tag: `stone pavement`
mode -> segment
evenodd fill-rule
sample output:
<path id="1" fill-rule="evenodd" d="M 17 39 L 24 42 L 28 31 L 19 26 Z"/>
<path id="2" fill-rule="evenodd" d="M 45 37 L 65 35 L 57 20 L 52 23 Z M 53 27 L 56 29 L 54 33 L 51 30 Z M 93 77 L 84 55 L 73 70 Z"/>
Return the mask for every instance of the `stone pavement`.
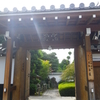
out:
<path id="1" fill-rule="evenodd" d="M 45 92 L 44 93 L 42 96 L 31 96 L 27 99 L 30 100 L 75 100 L 75 97 L 61 97 L 59 93 L 58 89 L 54 89 L 52 90 L 48 90 Z"/>

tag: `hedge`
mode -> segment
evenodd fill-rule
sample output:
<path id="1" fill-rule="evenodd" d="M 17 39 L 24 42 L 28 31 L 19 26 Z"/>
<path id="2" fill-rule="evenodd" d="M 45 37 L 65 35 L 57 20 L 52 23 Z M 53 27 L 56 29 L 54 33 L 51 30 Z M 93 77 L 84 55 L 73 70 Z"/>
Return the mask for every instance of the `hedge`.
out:
<path id="1" fill-rule="evenodd" d="M 75 83 L 60 83 L 58 86 L 59 92 L 61 96 L 75 96 Z"/>

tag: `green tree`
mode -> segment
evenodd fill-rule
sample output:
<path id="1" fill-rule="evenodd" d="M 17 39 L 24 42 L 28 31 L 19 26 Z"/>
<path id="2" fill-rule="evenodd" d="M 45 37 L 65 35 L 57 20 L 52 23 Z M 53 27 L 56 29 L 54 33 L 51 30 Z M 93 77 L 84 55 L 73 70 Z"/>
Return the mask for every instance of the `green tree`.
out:
<path id="1" fill-rule="evenodd" d="M 51 65 L 48 60 L 41 60 L 42 64 L 42 69 L 41 67 L 39 75 L 41 76 L 42 80 L 45 80 L 47 77 L 50 71 L 50 67 Z"/>
<path id="2" fill-rule="evenodd" d="M 62 80 L 67 80 L 65 79 L 69 78 L 73 77 L 74 79 L 74 71 L 75 73 L 74 68 L 74 61 L 71 65 L 70 63 L 63 72 L 61 76 Z"/>
<path id="3" fill-rule="evenodd" d="M 43 55 L 41 50 L 34 50 L 30 51 L 31 53 L 31 76 L 39 75 L 40 69 L 42 66 L 42 64 L 40 58 L 42 58 Z"/>
<path id="4" fill-rule="evenodd" d="M 69 64 L 69 61 L 65 59 L 64 58 L 60 64 L 60 68 L 63 70 L 65 70 L 67 65 Z"/>
<path id="5" fill-rule="evenodd" d="M 42 58 L 43 60 L 47 60 L 50 61 L 51 67 L 53 71 L 57 72 L 59 63 L 58 60 L 57 56 L 56 58 L 56 54 L 57 53 L 53 52 L 49 54 L 45 54 L 47 53 L 43 52 L 43 57 Z"/>
<path id="6" fill-rule="evenodd" d="M 59 63 L 57 72 L 62 72 L 62 69 Z"/>
<path id="7" fill-rule="evenodd" d="M 71 55 L 73 53 L 69 51 L 68 54 Z"/>
<path id="8" fill-rule="evenodd" d="M 32 50 L 31 52 L 30 50 L 31 56 L 31 66 L 30 79 L 30 94 L 33 95 L 34 95 L 34 94 L 36 91 L 36 84 L 40 82 L 39 79 L 36 78 L 37 75 L 39 75 L 40 69 L 42 66 L 41 60 L 40 59 L 42 56 L 42 51 L 40 50 Z"/>
<path id="9" fill-rule="evenodd" d="M 72 52 L 69 51 L 68 54 L 67 59 L 69 62 L 70 64 L 70 57 L 72 53 Z"/>
<path id="10" fill-rule="evenodd" d="M 70 60 L 70 56 L 67 56 L 68 62 Z"/>

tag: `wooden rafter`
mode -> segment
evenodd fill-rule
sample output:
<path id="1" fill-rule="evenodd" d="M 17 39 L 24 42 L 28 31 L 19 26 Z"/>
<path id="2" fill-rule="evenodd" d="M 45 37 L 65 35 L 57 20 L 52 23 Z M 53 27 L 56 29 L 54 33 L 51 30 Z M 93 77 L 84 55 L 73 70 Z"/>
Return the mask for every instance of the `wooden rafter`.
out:
<path id="1" fill-rule="evenodd" d="M 96 40 L 92 40 L 91 43 L 92 45 L 96 45 L 100 44 L 100 41 Z"/>
<path id="2" fill-rule="evenodd" d="M 44 23 L 45 26 L 48 26 L 47 20 L 45 20 Z"/>
<path id="3" fill-rule="evenodd" d="M 26 39 L 26 37 L 23 33 L 24 41 L 28 41 Z"/>
<path id="4" fill-rule="evenodd" d="M 13 33 L 12 35 L 20 33 L 21 34 L 37 34 L 38 33 L 39 34 L 44 33 L 42 34 L 46 33 L 44 34 L 51 33 L 56 33 L 60 32 L 58 33 L 67 32 L 80 32 L 84 31 L 87 27 L 91 28 L 92 31 L 95 31 L 100 30 L 100 25 L 78 25 L 74 26 L 66 26 L 68 27 L 64 26 L 56 26 L 42 27 L 35 28 L 31 27 L 27 28 L 21 28 L 9 29 L 7 29 Z M 5 32 L 5 30 L 1 30 L 4 32 Z M 2 32 L 1 33 L 2 35 Z"/>
<path id="5" fill-rule="evenodd" d="M 30 33 L 31 42 L 33 42 L 33 38 L 31 34 Z"/>
<path id="6" fill-rule="evenodd" d="M 93 66 L 96 67 L 100 67 L 100 61 L 93 61 Z"/>
<path id="7" fill-rule="evenodd" d="M 90 17 L 86 23 L 88 25 L 92 22 L 93 18 L 94 17 Z"/>
<path id="8" fill-rule="evenodd" d="M 76 25 L 78 25 L 82 19 L 80 18 L 79 17 L 76 21 Z"/>
<path id="9" fill-rule="evenodd" d="M 66 25 L 68 25 L 70 20 L 71 19 L 67 19 L 66 21 Z"/>
<path id="10" fill-rule="evenodd" d="M 0 22 L 0 25 L 6 28 L 8 27 L 5 25 L 3 25 L 5 24 Z"/>

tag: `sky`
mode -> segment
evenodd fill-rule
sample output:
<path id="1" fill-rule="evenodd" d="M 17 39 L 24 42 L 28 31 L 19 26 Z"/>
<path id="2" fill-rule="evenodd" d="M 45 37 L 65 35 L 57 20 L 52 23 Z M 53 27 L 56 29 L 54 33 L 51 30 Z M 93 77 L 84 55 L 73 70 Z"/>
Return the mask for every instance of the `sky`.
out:
<path id="1" fill-rule="evenodd" d="M 42 6 L 44 5 L 46 8 L 47 9 L 51 8 L 50 7 L 50 5 L 55 5 L 55 8 L 60 8 L 60 5 L 63 4 L 64 4 L 66 8 L 69 8 L 69 5 L 72 3 L 76 4 L 75 5 L 75 7 L 79 7 L 80 2 L 81 3 L 84 3 L 86 8 L 87 7 L 88 7 L 91 2 L 94 2 L 96 6 L 99 1 L 99 6 L 100 4 L 99 0 L 0 0 L 0 11 L 3 11 L 5 7 L 9 9 L 11 12 L 15 6 L 16 8 L 17 6 L 18 11 L 19 10 L 23 9 L 21 8 L 25 6 L 28 10 L 31 10 L 31 7 L 34 6 L 39 10 L 41 7 Z M 67 57 L 68 55 L 68 51 L 71 51 L 72 52 L 71 59 L 71 63 L 74 59 L 74 49 L 69 49 L 71 50 L 67 49 L 63 49 L 59 50 L 50 50 L 52 51 L 44 50 L 44 51 L 48 53 L 55 52 L 56 52 L 58 59 L 59 57 L 59 62 L 63 61 L 61 60 Z"/>
<path id="2" fill-rule="evenodd" d="M 57 55 L 56 55 L 58 58 L 60 63 L 63 59 L 67 59 L 67 56 L 69 56 L 68 53 L 70 50 L 72 53 L 70 57 L 71 59 L 70 58 L 70 63 L 72 63 L 74 59 L 74 49 L 58 49 L 60 50 L 56 49 L 52 50 L 45 50 L 47 49 L 43 50 L 44 51 L 48 54 L 54 52 L 56 52 Z"/>

